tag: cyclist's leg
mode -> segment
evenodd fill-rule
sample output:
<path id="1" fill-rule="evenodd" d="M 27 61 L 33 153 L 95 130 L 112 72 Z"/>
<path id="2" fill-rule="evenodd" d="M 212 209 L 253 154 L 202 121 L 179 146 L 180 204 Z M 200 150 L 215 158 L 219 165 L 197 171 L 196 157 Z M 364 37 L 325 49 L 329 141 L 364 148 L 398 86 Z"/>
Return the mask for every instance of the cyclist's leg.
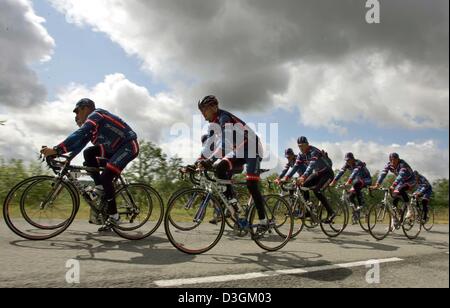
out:
<path id="1" fill-rule="evenodd" d="M 219 180 L 231 180 L 232 176 L 233 169 L 236 162 L 236 159 L 228 158 L 226 157 L 223 159 L 217 164 L 216 169 L 216 175 Z M 226 185 L 226 190 L 224 194 L 228 200 L 231 200 L 234 196 L 234 191 L 232 185 Z"/>
<path id="2" fill-rule="evenodd" d="M 395 189 L 393 193 L 393 197 L 394 199 L 393 201 L 394 207 L 398 207 L 398 203 L 400 202 L 400 199 L 404 199 L 402 200 L 406 203 L 410 201 L 409 198 L 408 193 L 407 193 L 410 188 L 410 185 L 406 184 L 401 184 L 403 185 L 398 185 Z"/>
<path id="3" fill-rule="evenodd" d="M 250 193 L 253 198 L 258 214 L 258 216 L 261 222 L 266 222 L 266 217 L 264 209 L 264 200 L 261 192 L 259 187 L 260 177 L 260 168 L 261 158 L 257 157 L 257 158 L 246 158 L 247 168 L 247 187 Z"/>
<path id="4" fill-rule="evenodd" d="M 335 214 L 328 201 L 324 194 L 323 195 L 322 191 L 332 180 L 334 176 L 334 172 L 328 169 L 325 173 L 321 174 L 318 173 L 314 174 L 308 178 L 305 182 L 303 186 L 306 187 L 314 187 L 315 185 L 314 193 L 319 200 L 323 205 L 327 211 L 328 215 L 329 216 L 333 216 L 331 215 Z"/>
<path id="5" fill-rule="evenodd" d="M 118 214 L 117 209 L 116 201 L 114 197 L 115 191 L 113 184 L 113 180 L 122 173 L 126 166 L 138 156 L 139 152 L 139 146 L 137 141 L 134 140 L 127 143 L 117 150 L 117 152 L 113 155 L 109 161 L 106 166 L 106 170 L 102 173 L 101 177 L 101 181 L 105 191 L 105 197 L 108 203 L 108 207 L 107 212 L 108 215 L 114 215 Z"/>
<path id="6" fill-rule="evenodd" d="M 98 158 L 105 158 L 106 156 L 105 152 L 102 146 L 98 145 L 100 146 L 95 146 L 87 148 L 83 153 L 85 161 L 85 165 L 88 167 L 94 168 L 98 168 L 99 166 Z M 100 172 L 95 172 L 94 173 L 90 173 L 90 175 L 94 181 L 96 186 L 102 185 L 101 184 Z"/>
<path id="7" fill-rule="evenodd" d="M 430 201 L 432 193 L 432 192 L 431 188 L 423 193 L 422 203 L 423 211 L 423 220 L 426 221 L 428 220 L 429 208 Z"/>

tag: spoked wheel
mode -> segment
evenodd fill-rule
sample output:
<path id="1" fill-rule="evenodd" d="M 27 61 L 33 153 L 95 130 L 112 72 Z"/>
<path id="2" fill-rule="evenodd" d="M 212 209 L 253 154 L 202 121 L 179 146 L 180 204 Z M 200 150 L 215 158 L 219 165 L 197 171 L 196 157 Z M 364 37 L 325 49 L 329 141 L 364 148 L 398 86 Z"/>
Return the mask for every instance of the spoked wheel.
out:
<path id="1" fill-rule="evenodd" d="M 329 216 L 328 212 L 323 205 L 321 207 L 319 211 L 320 226 L 325 235 L 332 238 L 339 236 L 343 232 L 347 226 L 348 222 L 348 211 L 346 207 L 339 201 L 329 205 L 335 214 L 335 218 L 331 222 L 327 222 Z"/>
<path id="2" fill-rule="evenodd" d="M 362 229 L 366 232 L 369 232 L 368 220 L 369 214 L 369 210 L 367 206 L 363 206 L 361 210 L 360 211 L 359 220 L 359 224 Z"/>
<path id="3" fill-rule="evenodd" d="M 421 231 L 422 227 L 421 218 L 422 218 L 416 206 L 408 206 L 406 211 L 404 211 L 404 214 L 402 226 L 403 232 L 408 239 L 412 240 L 417 239 Z"/>
<path id="4" fill-rule="evenodd" d="M 129 240 L 141 240 L 153 234 L 160 226 L 164 217 L 164 206 L 162 198 L 156 190 L 149 186 L 144 184 L 130 184 L 119 189 L 116 193 L 116 201 L 121 223 L 113 228 L 118 235 Z"/>
<path id="5" fill-rule="evenodd" d="M 429 232 L 433 229 L 435 222 L 435 212 L 434 208 L 430 208 L 428 214 L 428 220 L 423 223 L 423 228 L 428 232 Z"/>
<path id="6" fill-rule="evenodd" d="M 260 219 L 256 207 L 253 205 L 250 211 L 249 219 L 250 231 L 252 238 L 258 246 L 267 251 L 271 251 L 271 252 L 279 250 L 285 246 L 291 239 L 294 225 L 294 221 L 292 216 L 291 207 L 285 199 L 277 195 L 269 195 L 264 197 L 265 201 L 265 215 L 268 222 L 267 229 L 263 234 L 258 234 L 257 230 Z"/>
<path id="7" fill-rule="evenodd" d="M 70 184 L 54 177 L 41 176 L 31 178 L 20 183 L 11 190 L 5 200 L 3 209 L 4 219 L 8 226 L 13 232 L 22 237 L 29 240 L 46 240 L 54 237 L 60 234 L 66 230 L 74 220 L 79 208 L 79 198 L 74 187 Z"/>
<path id="8" fill-rule="evenodd" d="M 392 215 L 384 204 L 375 204 L 370 208 L 368 216 L 368 224 L 369 232 L 375 239 L 380 241 L 386 238 L 391 232 L 393 227 L 392 222 Z"/>
<path id="9" fill-rule="evenodd" d="M 225 226 L 225 219 L 219 201 L 211 194 L 201 189 L 192 189 L 181 192 L 173 198 L 167 209 L 164 221 L 165 231 L 168 238 L 174 247 L 183 252 L 189 254 L 202 254 L 212 249 L 219 241 L 223 234 Z M 214 217 L 218 217 L 217 224 L 211 224 L 210 222 Z"/>
<path id="10" fill-rule="evenodd" d="M 296 238 L 302 231 L 304 229 L 305 225 L 304 223 L 305 219 L 305 209 L 303 205 L 299 202 L 293 201 L 297 203 L 293 206 L 290 207 L 293 208 L 292 214 L 294 222 L 294 226 L 292 235 L 292 239 Z"/>

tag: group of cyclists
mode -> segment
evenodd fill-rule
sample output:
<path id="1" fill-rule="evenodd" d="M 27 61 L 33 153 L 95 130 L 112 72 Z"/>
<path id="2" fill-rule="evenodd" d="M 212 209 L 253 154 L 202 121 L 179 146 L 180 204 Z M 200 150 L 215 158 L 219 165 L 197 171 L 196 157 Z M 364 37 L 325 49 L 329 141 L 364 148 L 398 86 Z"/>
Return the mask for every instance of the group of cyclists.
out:
<path id="1" fill-rule="evenodd" d="M 379 188 L 390 171 L 397 176 L 390 189 L 394 198 L 394 205 L 398 204 L 401 198 L 406 203 L 409 199 L 407 191 L 417 188 L 414 194 L 421 197 L 424 215 L 423 220 L 427 219 L 429 203 L 433 189 L 428 180 L 422 175 L 415 171 L 395 152 L 389 156 L 390 161 L 382 171 L 376 184 L 372 186 L 372 177 L 365 163 L 355 158 L 352 152 L 345 155 L 345 164 L 336 176 L 333 170 L 333 163 L 325 151 L 311 145 L 306 137 L 297 138 L 300 152 L 297 156 L 293 149 L 286 149 L 285 154 L 288 164 L 275 182 L 279 184 L 288 181 L 298 174 L 297 185 L 310 188 L 326 209 L 328 213 L 324 223 L 330 223 L 337 217 L 323 192 L 327 186 L 335 186 L 347 170 L 352 172 L 346 183 L 350 188 L 350 200 L 358 210 L 365 204 L 362 192 L 364 188 Z M 91 99 L 84 98 L 77 102 L 74 110 L 76 123 L 80 128 L 55 147 L 43 147 L 40 153 L 46 157 L 56 156 L 69 153 L 74 157 L 81 152 L 90 141 L 94 145 L 84 150 L 85 166 L 95 168 L 104 167 L 104 173 L 94 172 L 90 174 L 95 183 L 95 192 L 107 206 L 108 220 L 98 231 L 108 231 L 115 225 L 120 223 L 114 196 L 115 194 L 113 181 L 139 154 L 137 135 L 129 125 L 117 116 L 97 107 Z M 195 165 L 200 170 L 214 170 L 218 181 L 223 181 L 226 190 L 224 194 L 232 206 L 238 203 L 230 180 L 234 174 L 243 172 L 245 165 L 247 187 L 257 210 L 259 221 L 256 233 L 264 233 L 269 226 L 264 209 L 264 199 L 259 185 L 261 173 L 260 165 L 264 157 L 261 141 L 255 132 L 243 121 L 231 113 L 219 108 L 219 100 L 210 94 L 198 102 L 198 109 L 209 123 L 208 134 L 202 136 L 203 150 Z M 309 192 L 304 192 L 305 200 L 310 200 Z"/>
<path id="2" fill-rule="evenodd" d="M 328 186 L 334 187 L 347 171 L 351 173 L 345 184 L 349 189 L 350 201 L 358 214 L 365 206 L 364 196 L 362 191 L 365 187 L 373 190 L 379 189 L 387 176 L 389 172 L 393 173 L 396 177 L 390 188 L 394 206 L 397 207 L 401 199 L 406 203 L 410 201 L 408 194 L 409 191 L 416 189 L 413 194 L 417 200 L 422 199 L 423 217 L 423 221 L 427 221 L 428 217 L 430 200 L 433 192 L 431 183 L 421 174 L 417 171 L 414 171 L 406 161 L 400 158 L 399 153 L 391 153 L 389 156 L 389 161 L 381 172 L 374 186 L 371 174 L 365 162 L 355 158 L 354 153 L 347 153 L 345 156 L 345 164 L 335 177 L 330 160 L 324 151 L 310 145 L 305 137 L 300 137 L 297 142 L 301 152 L 296 156 L 292 148 L 285 150 L 285 156 L 288 161 L 284 169 L 275 182 L 279 184 L 288 181 L 297 173 L 299 177 L 297 184 L 303 186 L 315 186 L 314 191 L 317 197 L 322 203 L 328 211 L 328 221 L 330 221 L 336 216 L 330 207 L 328 201 L 322 191 Z M 309 196 L 308 192 L 304 192 L 305 201 L 309 201 Z M 313 169 L 315 171 L 314 175 L 310 176 Z"/>

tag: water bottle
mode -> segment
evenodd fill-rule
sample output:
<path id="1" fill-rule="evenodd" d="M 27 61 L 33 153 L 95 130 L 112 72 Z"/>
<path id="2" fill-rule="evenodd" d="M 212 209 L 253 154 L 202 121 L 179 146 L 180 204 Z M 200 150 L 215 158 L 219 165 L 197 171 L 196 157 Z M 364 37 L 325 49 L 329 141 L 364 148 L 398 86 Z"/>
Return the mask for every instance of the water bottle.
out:
<path id="1" fill-rule="evenodd" d="M 88 186 L 85 190 L 86 193 L 90 200 L 91 201 L 96 201 L 98 198 L 98 196 L 95 191 L 91 186 Z"/>

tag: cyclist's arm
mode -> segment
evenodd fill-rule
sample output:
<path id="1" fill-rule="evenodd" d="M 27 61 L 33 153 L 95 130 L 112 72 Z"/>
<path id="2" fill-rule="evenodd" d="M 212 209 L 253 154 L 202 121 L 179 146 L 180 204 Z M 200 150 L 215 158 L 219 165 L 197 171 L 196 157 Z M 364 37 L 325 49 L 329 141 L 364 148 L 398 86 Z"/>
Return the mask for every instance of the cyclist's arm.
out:
<path id="1" fill-rule="evenodd" d="M 304 163 L 300 156 L 297 159 L 296 163 L 289 173 L 288 173 L 286 177 L 287 179 L 291 179 L 296 173 L 301 173 L 303 174 L 306 168 Z"/>
<path id="2" fill-rule="evenodd" d="M 353 171 L 350 177 L 349 178 L 348 183 L 352 183 L 361 171 L 361 166 L 356 166 L 353 170 Z"/>
<path id="3" fill-rule="evenodd" d="M 87 144 L 91 139 L 94 131 L 98 126 L 101 119 L 99 115 L 94 114 L 88 118 L 81 128 L 74 132 L 65 140 L 56 147 L 58 152 L 62 154 L 69 153 L 79 153 Z"/>
<path id="4" fill-rule="evenodd" d="M 280 179 L 284 178 L 290 169 L 292 167 L 288 164 L 287 164 L 281 173 L 278 178 Z"/>
<path id="5" fill-rule="evenodd" d="M 390 164 L 387 164 L 385 168 L 382 171 L 381 169 L 379 177 L 376 184 L 381 185 L 384 181 L 389 172 L 390 168 Z"/>
<path id="6" fill-rule="evenodd" d="M 404 185 L 411 176 L 407 169 L 406 168 L 402 168 L 399 173 L 399 174 L 395 180 L 393 184 L 393 186 Z"/>
<path id="7" fill-rule="evenodd" d="M 343 165 L 345 166 L 341 168 L 339 172 L 336 176 L 334 180 L 334 182 L 338 182 L 342 177 L 345 173 L 347 169 L 347 165 Z"/>
<path id="8" fill-rule="evenodd" d="M 321 158 L 322 156 L 322 155 L 319 151 L 315 150 L 311 152 L 312 156 L 312 159 L 303 175 L 304 178 L 306 178 L 310 176 L 313 172 L 315 170 L 316 166 Z"/>

